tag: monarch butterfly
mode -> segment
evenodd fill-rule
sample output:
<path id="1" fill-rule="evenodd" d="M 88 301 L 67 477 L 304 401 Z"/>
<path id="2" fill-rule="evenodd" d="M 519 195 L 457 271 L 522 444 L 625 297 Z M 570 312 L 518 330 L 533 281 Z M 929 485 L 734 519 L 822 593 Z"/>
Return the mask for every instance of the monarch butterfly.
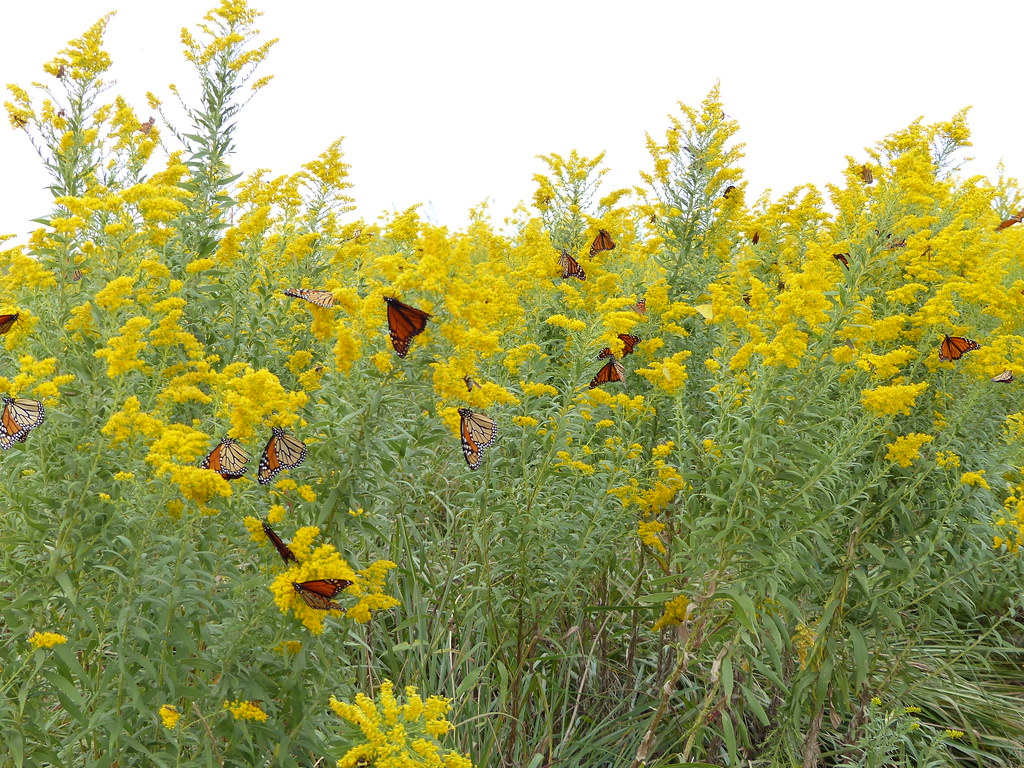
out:
<path id="1" fill-rule="evenodd" d="M 330 291 L 322 289 L 288 289 L 284 290 L 284 294 L 291 297 L 303 299 L 320 307 L 329 308 L 333 306 L 335 302 L 334 294 Z"/>
<path id="2" fill-rule="evenodd" d="M 482 456 L 483 450 L 495 443 L 498 431 L 496 421 L 482 413 L 476 413 L 466 408 L 460 408 L 458 412 L 461 418 L 460 427 L 461 444 L 466 461 L 471 470 L 476 470 L 482 462 Z"/>
<path id="3" fill-rule="evenodd" d="M 642 340 L 638 337 L 631 334 L 619 334 L 618 337 L 623 343 L 623 351 L 621 356 L 623 357 L 632 353 L 635 346 Z M 598 359 L 604 359 L 613 355 L 611 348 L 605 348 L 598 355 Z"/>
<path id="4" fill-rule="evenodd" d="M 731 195 L 736 189 L 736 185 L 728 185 L 721 196 L 725 199 L 729 199 Z"/>
<path id="5" fill-rule="evenodd" d="M 945 335 L 944 339 L 940 345 L 939 357 L 940 361 L 952 361 L 959 360 L 965 353 L 980 349 L 981 345 L 975 341 L 961 337 Z"/>
<path id="6" fill-rule="evenodd" d="M 0 335 L 4 335 L 10 330 L 14 323 L 18 318 L 20 313 L 12 313 L 8 314 L 0 314 Z"/>
<path id="7" fill-rule="evenodd" d="M 755 231 L 752 237 L 752 244 L 756 246 L 759 242 L 759 231 Z"/>
<path id="8" fill-rule="evenodd" d="M 1012 371 L 1006 370 L 992 378 L 991 381 L 997 383 L 1009 383 L 1013 381 L 1014 377 Z"/>
<path id="9" fill-rule="evenodd" d="M 286 565 L 289 561 L 298 563 L 298 560 L 288 545 L 286 545 L 283 541 L 271 528 L 268 523 L 264 522 L 262 524 L 264 532 Z"/>
<path id="10" fill-rule="evenodd" d="M 83 276 L 83 271 L 79 268 L 75 268 L 70 272 L 69 276 L 69 280 L 73 282 L 77 282 L 81 280 Z"/>
<path id="11" fill-rule="evenodd" d="M 645 297 L 641 297 L 630 309 L 640 314 L 646 314 L 647 310 Z"/>
<path id="12" fill-rule="evenodd" d="M 302 599 L 309 607 L 319 610 L 342 610 L 342 606 L 332 600 L 335 595 L 353 584 L 350 580 L 332 579 L 311 580 L 299 583 L 293 581 L 292 586 Z"/>
<path id="13" fill-rule="evenodd" d="M 303 442 L 292 436 L 287 434 L 283 429 L 275 427 L 272 431 L 272 436 L 264 448 L 258 467 L 257 479 L 260 484 L 267 484 L 278 474 L 282 471 L 296 467 L 302 463 L 306 456 L 307 448 Z"/>
<path id="14" fill-rule="evenodd" d="M 849 271 L 849 260 L 848 262 L 849 253 L 836 253 L 838 254 L 833 254 L 833 258 L 840 262 Z"/>
<path id="15" fill-rule="evenodd" d="M 862 180 L 866 185 L 872 184 L 874 180 L 872 171 L 869 166 L 865 163 L 860 169 L 859 173 Z"/>
<path id="16" fill-rule="evenodd" d="M 481 389 L 481 385 L 474 379 L 470 376 L 464 376 L 464 380 L 467 390 L 471 392 L 474 388 Z"/>
<path id="17" fill-rule="evenodd" d="M 602 384 L 613 382 L 624 382 L 625 371 L 622 365 L 612 356 L 608 363 L 604 365 L 590 383 L 589 388 L 592 389 Z"/>
<path id="18" fill-rule="evenodd" d="M 562 271 L 562 278 L 567 279 L 571 277 L 576 277 L 582 281 L 586 281 L 586 274 L 576 259 L 571 256 L 568 252 L 563 250 L 560 254 L 558 263 Z"/>
<path id="19" fill-rule="evenodd" d="M 594 256 L 598 253 L 609 250 L 613 250 L 616 246 L 609 233 L 605 229 L 600 229 L 591 246 L 589 252 L 590 256 Z"/>
<path id="20" fill-rule="evenodd" d="M 1024 208 L 1020 212 L 1003 221 L 996 227 L 996 231 L 1000 231 L 1020 222 L 1024 219 Z"/>
<path id="21" fill-rule="evenodd" d="M 412 339 L 424 330 L 428 319 L 431 315 L 391 297 L 383 297 L 387 305 L 387 318 L 390 336 L 394 351 L 402 358 L 406 358 Z"/>
<path id="22" fill-rule="evenodd" d="M 247 470 L 246 464 L 250 461 L 250 457 L 239 445 L 236 441 L 228 437 L 224 437 L 219 445 L 215 447 L 207 457 L 197 465 L 204 469 L 211 469 L 217 472 L 226 480 L 234 480 L 243 476 Z"/>
<path id="23" fill-rule="evenodd" d="M 149 120 L 141 124 L 138 130 L 143 134 L 148 135 L 155 123 L 155 119 L 150 116 Z"/>
<path id="24" fill-rule="evenodd" d="M 28 399 L 4 397 L 2 401 L 4 406 L 0 419 L 0 448 L 7 450 L 11 448 L 14 442 L 25 442 L 29 432 L 40 425 L 44 419 L 44 408 L 40 402 Z"/>

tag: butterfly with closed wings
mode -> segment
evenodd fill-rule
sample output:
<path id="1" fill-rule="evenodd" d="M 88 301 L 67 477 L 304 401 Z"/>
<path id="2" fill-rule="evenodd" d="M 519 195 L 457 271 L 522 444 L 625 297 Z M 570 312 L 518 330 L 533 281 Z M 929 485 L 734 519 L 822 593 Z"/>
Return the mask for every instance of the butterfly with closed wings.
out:
<path id="1" fill-rule="evenodd" d="M 0 415 L 0 449 L 9 450 L 15 442 L 25 442 L 30 431 L 42 424 L 45 417 L 44 408 L 40 402 L 28 399 L 4 397 L 2 401 L 3 409 Z"/>
<path id="2" fill-rule="evenodd" d="M 387 305 L 387 318 L 390 338 L 395 352 L 402 358 L 406 357 L 413 338 L 423 332 L 431 315 L 424 311 L 406 304 L 392 297 L 383 297 Z"/>
<path id="3" fill-rule="evenodd" d="M 268 523 L 264 522 L 262 524 L 264 533 L 270 541 L 286 565 L 290 562 L 299 563 L 291 548 L 272 530 Z"/>
<path id="4" fill-rule="evenodd" d="M 247 471 L 247 465 L 251 458 L 236 441 L 228 437 L 224 437 L 208 456 L 197 464 L 204 469 L 210 469 L 217 472 L 226 480 L 230 481 L 242 477 Z"/>
<path id="5" fill-rule="evenodd" d="M 286 289 L 283 291 L 286 296 L 302 299 L 315 305 L 324 308 L 329 308 L 334 306 L 335 302 L 335 297 L 332 291 L 321 289 L 312 289 L 301 288 L 297 289 Z"/>
<path id="6" fill-rule="evenodd" d="M 307 447 L 302 441 L 286 433 L 283 429 L 276 427 L 272 429 L 272 436 L 264 448 L 258 467 L 257 479 L 260 484 L 268 484 L 278 474 L 282 471 L 298 467 L 304 460 L 307 453 Z"/>
<path id="7" fill-rule="evenodd" d="M 560 254 L 558 263 L 562 272 L 561 277 L 564 279 L 575 277 L 582 281 L 586 281 L 586 274 L 576 259 L 571 256 L 568 252 L 563 250 Z"/>
<path id="8" fill-rule="evenodd" d="M 460 425 L 460 431 L 461 443 L 465 459 L 470 469 L 475 471 L 481 465 L 483 450 L 491 446 L 495 441 L 498 433 L 497 424 L 493 419 L 483 413 L 476 413 L 466 408 L 460 408 L 458 412 L 461 418 Z"/>

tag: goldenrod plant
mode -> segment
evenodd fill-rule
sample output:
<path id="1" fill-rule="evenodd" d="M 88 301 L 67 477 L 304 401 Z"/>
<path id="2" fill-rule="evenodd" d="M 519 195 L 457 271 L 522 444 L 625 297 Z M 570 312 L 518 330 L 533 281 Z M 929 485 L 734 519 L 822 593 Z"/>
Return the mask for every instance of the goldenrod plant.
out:
<path id="1" fill-rule="evenodd" d="M 717 84 L 698 107 L 683 106 L 647 141 L 652 160 L 633 191 L 603 189 L 604 159 L 572 151 L 539 155 L 533 200 L 499 227 L 481 205 L 459 231 L 423 219 L 416 207 L 379 216 L 355 210 L 340 138 L 292 174 L 239 173 L 231 166 L 237 128 L 271 49 L 245 0 L 224 0 L 182 38 L 200 96 L 133 106 L 113 94 L 102 36 L 117 17 L 106 16 L 44 66 L 44 83 L 11 88 L 6 114 L 39 153 L 50 174 L 53 205 L 24 243 L 6 235 L 0 255 L 0 460 L 0 744 L 0 766 L 527 766 L 1017 766 L 1024 763 L 1022 548 L 1024 541 L 1024 268 L 1024 226 L 1014 226 L 1024 195 L 1014 178 L 965 177 L 960 166 L 970 141 L 965 112 L 933 125 L 916 122 L 842 162 L 842 182 L 751 199 L 741 166 L 740 126 L 726 115 Z M 401 301 L 406 325 L 387 317 Z"/>

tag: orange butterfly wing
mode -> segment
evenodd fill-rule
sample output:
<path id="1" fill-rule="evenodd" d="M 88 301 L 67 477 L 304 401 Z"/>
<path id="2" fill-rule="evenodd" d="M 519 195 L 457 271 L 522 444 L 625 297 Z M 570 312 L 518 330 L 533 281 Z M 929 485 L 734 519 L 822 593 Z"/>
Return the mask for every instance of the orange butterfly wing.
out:
<path id="1" fill-rule="evenodd" d="M 293 587 L 300 597 L 309 607 L 319 610 L 343 610 L 341 605 L 331 599 L 339 592 L 352 585 L 354 582 L 338 579 L 321 579 L 298 583 L 293 581 Z"/>
<path id="2" fill-rule="evenodd" d="M 19 313 L 12 313 L 10 314 L 4 314 L 0 315 L 0 335 L 6 334 L 10 330 L 14 323 L 19 318 Z"/>
<path id="3" fill-rule="evenodd" d="M 297 563 L 298 562 L 296 557 L 288 545 L 286 545 L 283 541 L 270 527 L 266 522 L 262 522 L 263 529 L 268 538 L 286 564 L 290 561 Z"/>
<path id="4" fill-rule="evenodd" d="M 624 368 L 613 356 L 600 370 L 591 382 L 588 388 L 592 389 L 602 384 L 614 382 L 623 382 L 625 373 Z"/>
<path id="5" fill-rule="evenodd" d="M 576 259 L 571 256 L 567 251 L 561 251 L 559 258 L 559 265 L 562 271 L 562 278 L 565 279 L 575 277 L 582 281 L 586 281 L 586 274 Z"/>
<path id="6" fill-rule="evenodd" d="M 394 351 L 402 358 L 406 358 L 412 339 L 424 330 L 427 322 L 431 315 L 391 297 L 384 297 L 387 307 L 387 318 L 390 336 Z"/>
<path id="7" fill-rule="evenodd" d="M 952 361 L 959 360 L 965 353 L 980 349 L 981 345 L 973 340 L 962 337 L 951 337 L 946 335 L 940 345 L 939 357 L 940 361 Z"/>
<path id="8" fill-rule="evenodd" d="M 615 249 L 615 244 L 610 235 L 606 230 L 600 229 L 591 246 L 589 252 L 590 256 L 594 256 L 598 253 L 606 251 Z"/>
<path id="9" fill-rule="evenodd" d="M 642 340 L 638 337 L 631 334 L 619 334 L 618 337 L 623 343 L 623 351 L 621 356 L 624 357 L 633 353 L 634 347 Z M 605 348 L 598 356 L 599 360 L 614 356 L 610 348 Z"/>
<path id="10" fill-rule="evenodd" d="M 833 254 L 833 258 L 840 262 L 849 271 L 849 260 L 848 262 L 849 253 L 836 253 L 838 254 Z"/>

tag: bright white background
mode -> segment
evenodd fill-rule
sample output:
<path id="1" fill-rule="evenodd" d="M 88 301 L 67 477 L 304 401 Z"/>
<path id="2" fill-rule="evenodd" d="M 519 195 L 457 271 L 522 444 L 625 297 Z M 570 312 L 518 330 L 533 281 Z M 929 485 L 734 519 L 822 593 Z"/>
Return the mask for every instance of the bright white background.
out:
<path id="1" fill-rule="evenodd" d="M 863 157 L 862 149 L 922 115 L 928 122 L 947 119 L 969 104 L 975 159 L 964 171 L 994 177 L 1001 159 L 1011 176 L 1023 174 L 1020 7 L 1009 2 L 954 3 L 863 0 L 855 3 L 785 0 L 773 2 L 561 1 L 399 0 L 330 3 L 322 0 L 254 0 L 265 36 L 280 38 L 261 73 L 277 77 L 242 113 L 234 170 L 291 173 L 342 134 L 360 215 L 372 219 L 383 211 L 423 202 L 426 216 L 445 225 L 463 226 L 467 209 L 488 197 L 499 221 L 532 194 L 537 153 L 606 152 L 609 187 L 639 184 L 638 171 L 651 166 L 644 147 L 644 132 L 661 137 L 678 100 L 695 106 L 719 79 L 726 110 L 740 124 L 751 200 L 768 187 L 778 195 L 798 184 L 837 181 L 847 154 Z M 107 11 L 118 9 L 108 28 L 107 46 L 115 62 L 110 75 L 144 120 L 150 115 L 143 96 L 149 89 L 171 105 L 170 81 L 190 92 L 190 73 L 180 54 L 179 29 L 196 24 L 216 0 L 47 0 L 43 2 L 4 2 L 0 15 L 0 82 L 51 81 L 40 65 Z M 30 219 L 49 211 L 46 177 L 24 134 L 9 129 L 5 117 L 0 128 L 0 232 L 26 233 Z"/>

